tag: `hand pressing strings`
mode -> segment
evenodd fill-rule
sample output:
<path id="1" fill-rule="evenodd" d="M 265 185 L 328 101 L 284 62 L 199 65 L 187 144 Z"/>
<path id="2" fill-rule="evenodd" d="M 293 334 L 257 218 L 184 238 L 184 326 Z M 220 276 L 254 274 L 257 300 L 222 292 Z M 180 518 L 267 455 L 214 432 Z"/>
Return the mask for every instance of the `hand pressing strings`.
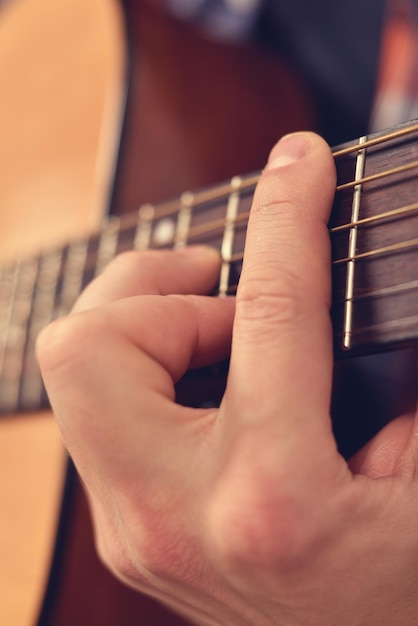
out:
<path id="1" fill-rule="evenodd" d="M 117 576 L 135 588 L 156 597 L 197 624 L 231 626 L 345 626 L 416 625 L 418 610 L 418 486 L 416 477 L 417 429 L 416 415 L 400 416 L 379 433 L 349 464 L 338 454 L 329 416 L 332 370 L 330 303 L 330 256 L 327 223 L 335 186 L 333 159 L 328 147 L 317 135 L 303 133 L 287 136 L 274 147 L 256 190 L 248 226 L 243 268 L 236 299 L 206 297 L 218 278 L 220 259 L 215 251 L 202 247 L 172 251 L 129 253 L 117 258 L 83 293 L 72 315 L 53 324 L 42 333 L 38 346 L 39 358 L 51 402 L 65 442 L 86 485 L 94 520 L 97 544 L 100 555 Z M 214 363 L 231 354 L 226 390 L 219 409 L 191 409 L 175 403 L 174 385 L 189 368 Z"/>

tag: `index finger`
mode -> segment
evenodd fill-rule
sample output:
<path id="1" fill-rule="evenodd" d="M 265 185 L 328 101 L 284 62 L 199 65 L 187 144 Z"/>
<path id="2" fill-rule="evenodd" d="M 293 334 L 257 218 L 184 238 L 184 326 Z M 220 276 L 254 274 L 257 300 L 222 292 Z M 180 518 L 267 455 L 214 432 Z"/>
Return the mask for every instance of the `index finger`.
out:
<path id="1" fill-rule="evenodd" d="M 325 428 L 328 437 L 330 432 L 329 413 L 332 361 L 331 331 L 329 314 L 330 296 L 330 249 L 327 224 L 335 188 L 335 171 L 331 151 L 322 139 L 311 133 L 299 133 L 283 138 L 274 148 L 256 191 L 248 227 L 243 268 L 237 295 L 229 381 L 226 401 L 237 407 L 241 422 L 258 423 L 274 420 L 276 429 L 287 433 L 297 425 L 297 429 Z M 312 411 L 319 416 L 312 421 Z"/>

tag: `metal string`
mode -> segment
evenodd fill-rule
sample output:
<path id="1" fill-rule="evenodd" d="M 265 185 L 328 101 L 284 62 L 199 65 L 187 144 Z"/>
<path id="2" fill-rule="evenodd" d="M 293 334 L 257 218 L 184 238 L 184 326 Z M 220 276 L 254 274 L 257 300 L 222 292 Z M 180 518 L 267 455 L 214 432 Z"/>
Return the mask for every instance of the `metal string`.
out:
<path id="1" fill-rule="evenodd" d="M 139 216 L 142 209 L 146 209 L 147 221 L 153 224 L 166 217 L 176 216 L 182 204 L 182 197 L 187 195 L 189 204 L 191 201 L 194 209 L 202 205 L 226 198 L 233 192 L 238 190 L 229 182 L 212 188 L 192 193 L 187 192 L 177 200 L 167 202 L 154 206 L 150 204 L 145 205 L 138 210 Z M 365 149 L 418 132 L 418 122 L 410 126 L 369 139 L 361 145 L 361 149 Z M 397 168 L 393 168 L 365 178 L 360 181 L 350 181 L 338 186 L 335 190 L 339 191 L 357 184 L 379 179 L 417 167 L 418 161 Z M 261 173 L 257 173 L 241 178 L 239 191 L 248 191 L 255 188 Z M 334 159 L 338 159 L 349 154 L 358 152 L 360 144 L 356 144 L 332 152 Z M 121 225 L 121 233 L 124 226 L 127 230 L 138 223 L 138 214 L 134 212 L 121 217 L 121 221 L 126 223 Z"/>
<path id="2" fill-rule="evenodd" d="M 118 220 L 118 224 L 116 228 L 114 223 L 104 226 L 102 234 L 107 232 L 107 226 L 121 235 L 130 229 L 141 225 L 141 220 L 152 227 L 162 219 L 169 217 L 177 216 L 185 201 L 193 210 L 203 205 L 223 199 L 227 199 L 232 192 L 252 191 L 260 178 L 258 173 L 239 179 L 239 189 L 231 183 L 225 183 L 215 188 L 199 191 L 195 193 L 187 192 L 181 196 L 179 200 L 170 201 L 154 206 L 150 204 L 143 205 L 137 212 L 122 215 Z M 330 228 L 331 235 L 340 231 L 347 230 L 354 227 L 373 223 L 392 217 L 398 217 L 418 210 L 418 202 L 409 205 L 381 213 L 374 216 L 347 223 Z M 337 186 L 336 191 L 341 191 L 359 184 L 363 184 L 417 168 L 418 160 L 402 166 L 385 170 L 381 172 L 363 178 L 359 181 L 354 180 Z M 202 235 L 207 235 L 222 230 L 229 222 L 224 217 L 191 227 L 188 233 L 188 242 Z M 418 122 L 411 126 L 386 133 L 378 137 L 373 137 L 362 144 L 361 149 L 376 145 L 406 136 L 418 131 Z M 365 253 L 336 260 L 334 264 L 346 263 L 350 261 L 369 256 L 403 249 L 407 246 L 415 245 L 415 239 L 408 242 L 396 244 Z M 359 144 L 357 144 L 332 152 L 335 159 L 360 151 Z M 154 249 L 170 247 L 176 243 L 175 235 L 161 244 L 152 245 Z M 236 224 L 248 221 L 250 212 L 246 211 L 238 215 L 232 222 Z M 91 269 L 95 261 L 95 254 L 89 253 L 85 265 L 85 270 Z"/>

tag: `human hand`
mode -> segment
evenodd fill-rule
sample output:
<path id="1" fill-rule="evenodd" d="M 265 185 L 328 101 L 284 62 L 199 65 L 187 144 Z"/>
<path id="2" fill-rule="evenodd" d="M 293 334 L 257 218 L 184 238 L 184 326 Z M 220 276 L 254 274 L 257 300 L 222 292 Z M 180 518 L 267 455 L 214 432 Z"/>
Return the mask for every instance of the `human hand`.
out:
<path id="1" fill-rule="evenodd" d="M 204 297 L 216 282 L 220 261 L 215 252 L 201 248 L 168 252 L 131 253 L 120 257 L 83 293 L 72 315 L 51 325 L 39 338 L 39 358 L 49 395 L 67 446 L 86 485 L 93 514 L 98 549 L 104 561 L 124 582 L 165 602 L 197 624 L 232 626 L 308 626 L 413 625 L 418 620 L 418 541 L 417 424 L 413 415 L 395 419 L 348 463 L 337 452 L 329 412 L 332 372 L 332 356 L 330 316 L 330 260 L 327 222 L 335 185 L 333 161 L 327 145 L 310 133 L 284 138 L 273 150 L 257 189 L 249 223 L 243 270 L 236 300 Z M 174 385 L 189 367 L 210 364 L 232 353 L 226 390 L 219 409 L 191 409 L 175 404 Z"/>

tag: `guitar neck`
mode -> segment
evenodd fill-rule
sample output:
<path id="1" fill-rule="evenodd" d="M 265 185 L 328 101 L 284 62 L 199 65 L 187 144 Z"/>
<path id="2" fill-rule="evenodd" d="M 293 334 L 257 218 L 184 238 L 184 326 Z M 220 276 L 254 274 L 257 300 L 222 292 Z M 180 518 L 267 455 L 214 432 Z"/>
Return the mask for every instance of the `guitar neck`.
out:
<path id="1" fill-rule="evenodd" d="M 333 294 L 332 312 L 335 356 L 340 357 L 370 353 L 410 344 L 418 339 L 418 182 L 418 123 L 411 123 L 368 137 L 364 137 L 334 150 L 338 183 L 329 227 L 333 253 L 332 260 Z M 156 205 L 147 204 L 119 218 L 113 216 L 105 220 L 100 231 L 90 237 L 74 241 L 30 259 L 20 260 L 0 270 L 0 413 L 37 409 L 48 404 L 35 358 L 34 347 L 37 334 L 50 321 L 68 312 L 82 290 L 116 254 L 129 250 L 161 249 L 201 243 L 211 245 L 220 251 L 223 260 L 216 295 L 234 294 L 240 277 L 248 217 L 258 174 L 240 177 L 236 176 L 228 183 L 198 192 L 184 192 L 178 200 Z"/>

